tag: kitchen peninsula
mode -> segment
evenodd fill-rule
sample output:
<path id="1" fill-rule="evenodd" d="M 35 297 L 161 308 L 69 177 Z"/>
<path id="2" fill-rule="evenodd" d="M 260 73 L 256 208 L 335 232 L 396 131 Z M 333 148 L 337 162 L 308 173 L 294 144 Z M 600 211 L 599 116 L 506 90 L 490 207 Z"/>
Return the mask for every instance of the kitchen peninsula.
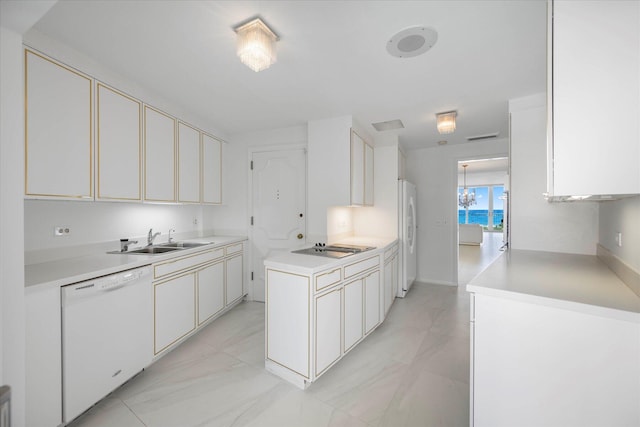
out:
<path id="1" fill-rule="evenodd" d="M 396 239 L 350 239 L 342 244 L 374 247 L 368 250 L 337 258 L 288 252 L 265 259 L 266 295 L 265 325 L 265 368 L 302 389 L 306 388 L 373 331 L 385 318 L 396 294 L 398 279 L 397 257 L 398 245 Z"/>
<path id="2" fill-rule="evenodd" d="M 557 425 L 567 426 L 640 425 L 640 298 L 596 256 L 510 249 L 468 284 L 467 289 L 471 294 L 471 426 L 524 426 Z"/>

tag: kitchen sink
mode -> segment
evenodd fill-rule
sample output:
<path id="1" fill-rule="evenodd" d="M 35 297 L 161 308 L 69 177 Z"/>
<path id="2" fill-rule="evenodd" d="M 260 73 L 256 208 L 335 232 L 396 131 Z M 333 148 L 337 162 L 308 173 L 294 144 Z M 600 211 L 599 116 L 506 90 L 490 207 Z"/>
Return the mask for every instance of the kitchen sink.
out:
<path id="1" fill-rule="evenodd" d="M 118 252 L 124 254 L 158 254 L 184 249 L 183 247 L 175 247 L 153 246 L 148 246 L 143 248 L 124 252 Z"/>
<path id="2" fill-rule="evenodd" d="M 198 247 L 213 244 L 213 242 L 165 242 L 167 243 L 162 243 L 144 247 L 139 249 L 134 249 L 127 251 L 111 251 L 107 253 L 111 254 L 161 254 L 174 251 Z"/>
<path id="3" fill-rule="evenodd" d="M 178 248 L 192 248 L 206 245 L 213 244 L 213 242 L 173 242 L 171 243 L 164 243 L 156 245 L 157 247 Z"/>

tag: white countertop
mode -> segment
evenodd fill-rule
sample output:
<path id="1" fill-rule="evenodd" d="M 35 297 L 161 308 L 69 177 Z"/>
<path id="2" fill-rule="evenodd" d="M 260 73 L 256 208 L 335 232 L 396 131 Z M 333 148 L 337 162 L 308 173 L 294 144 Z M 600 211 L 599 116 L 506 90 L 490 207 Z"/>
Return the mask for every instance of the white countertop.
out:
<path id="1" fill-rule="evenodd" d="M 508 250 L 466 286 L 467 291 L 484 295 L 507 298 L 566 309 L 640 323 L 640 298 L 627 286 L 596 256 L 521 250 Z"/>
<path id="2" fill-rule="evenodd" d="M 214 242 L 210 245 L 179 250 L 157 255 L 131 254 L 114 254 L 102 252 L 88 254 L 84 256 L 34 264 L 25 265 L 25 287 L 30 291 L 44 287 L 58 287 L 130 269 L 152 264 L 179 256 L 225 245 L 246 240 L 246 236 L 220 236 L 216 235 L 183 240 L 191 242 Z"/>
<path id="3" fill-rule="evenodd" d="M 290 251 L 282 252 L 265 259 L 264 264 L 267 267 L 289 271 L 309 275 L 354 261 L 357 261 L 381 253 L 387 249 L 397 241 L 397 239 L 389 238 L 378 238 L 353 237 L 334 242 L 331 244 L 346 244 L 362 246 L 370 246 L 376 248 L 368 251 L 341 258 L 335 258 L 313 255 L 297 254 Z"/>

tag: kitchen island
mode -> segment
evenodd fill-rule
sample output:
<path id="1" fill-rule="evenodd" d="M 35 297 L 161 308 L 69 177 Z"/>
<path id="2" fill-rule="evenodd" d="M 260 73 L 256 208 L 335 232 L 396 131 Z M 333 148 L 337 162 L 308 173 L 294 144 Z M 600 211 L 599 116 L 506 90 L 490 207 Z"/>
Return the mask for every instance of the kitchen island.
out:
<path id="1" fill-rule="evenodd" d="M 291 253 L 286 253 L 265 259 L 266 295 L 265 325 L 265 368 L 302 389 L 306 388 L 359 343 L 383 321 L 394 299 L 397 286 L 397 265 L 392 260 L 397 259 L 397 239 L 351 239 L 339 243 L 373 247 L 373 249 L 339 258 Z"/>
<path id="2" fill-rule="evenodd" d="M 565 426 L 640 425 L 640 298 L 613 273 L 601 260 L 593 256 L 519 250 L 509 250 L 466 286 L 471 295 L 471 426 Z"/>

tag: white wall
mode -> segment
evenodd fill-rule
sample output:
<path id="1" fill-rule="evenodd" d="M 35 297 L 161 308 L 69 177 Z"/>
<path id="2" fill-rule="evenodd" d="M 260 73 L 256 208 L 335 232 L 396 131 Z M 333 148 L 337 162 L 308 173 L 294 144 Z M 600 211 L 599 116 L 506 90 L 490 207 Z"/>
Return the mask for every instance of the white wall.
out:
<path id="1" fill-rule="evenodd" d="M 406 155 L 406 170 L 407 180 L 417 185 L 417 254 L 418 258 L 417 281 L 451 285 L 457 285 L 457 255 L 458 251 L 457 234 L 457 161 L 462 160 L 507 156 L 509 142 L 505 139 L 435 147 L 409 151 Z"/>
<path id="2" fill-rule="evenodd" d="M 547 203 L 542 195 L 546 191 L 547 167 L 546 150 L 546 98 L 544 93 L 510 101 L 509 106 L 511 117 L 511 137 L 510 152 L 511 162 L 510 247 L 514 249 L 523 249 L 595 255 L 598 238 L 598 206 L 596 202 Z"/>
<path id="3" fill-rule="evenodd" d="M 197 205 L 181 205 L 103 202 L 60 201 L 38 200 L 25 200 L 25 251 L 33 251 L 82 245 L 105 242 L 113 242 L 113 250 L 119 249 L 119 238 L 137 238 L 140 245 L 146 244 L 146 237 L 150 228 L 162 234 L 156 238 L 156 242 L 166 241 L 168 237 L 168 229 L 173 228 L 177 235 L 194 236 L 201 232 L 203 220 L 203 211 L 214 210 L 216 206 L 204 207 Z M 68 226 L 72 232 L 67 236 L 54 236 L 54 226 Z"/>
<path id="4" fill-rule="evenodd" d="M 0 385 L 7 384 L 12 387 L 12 414 L 14 426 L 22 426 L 25 422 L 25 333 L 23 225 L 23 190 L 22 185 L 24 173 L 23 140 L 24 107 L 22 49 L 22 39 L 21 35 L 2 26 L 0 30 L 0 216 L 0 296 Z"/>
<path id="5" fill-rule="evenodd" d="M 499 185 L 508 184 L 508 178 L 509 180 L 506 169 L 505 171 L 481 172 L 473 173 L 467 172 L 467 178 L 466 182 L 468 187 L 476 186 Z M 462 187 L 464 183 L 464 176 L 462 173 L 458 175 L 458 186 Z"/>
<path id="6" fill-rule="evenodd" d="M 599 205 L 599 243 L 623 261 L 637 272 L 640 273 L 640 196 L 616 201 L 602 202 Z M 615 236 L 618 232 L 622 232 L 622 247 L 616 245 Z"/>

